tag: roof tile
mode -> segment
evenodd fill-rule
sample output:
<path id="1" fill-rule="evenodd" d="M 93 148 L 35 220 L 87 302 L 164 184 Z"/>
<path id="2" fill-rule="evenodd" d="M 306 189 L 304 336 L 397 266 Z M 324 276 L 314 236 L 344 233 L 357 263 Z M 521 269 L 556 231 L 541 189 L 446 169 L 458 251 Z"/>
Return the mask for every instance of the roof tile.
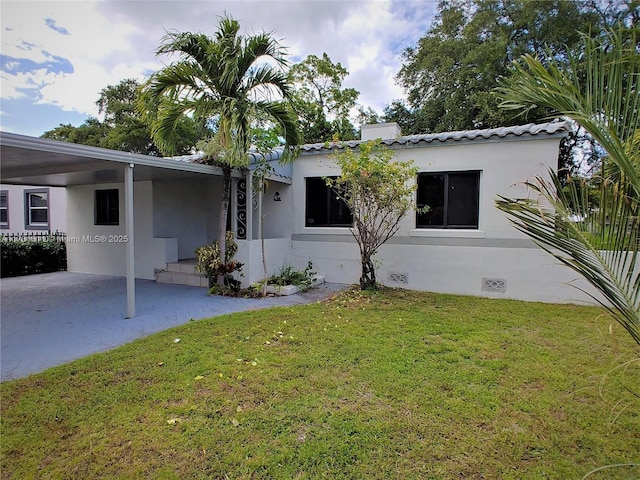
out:
<path id="1" fill-rule="evenodd" d="M 503 138 L 510 136 L 526 136 L 562 134 L 571 131 L 571 124 L 567 121 L 557 121 L 540 124 L 532 123 L 525 125 L 476 130 L 471 130 L 402 136 L 394 139 L 383 139 L 382 143 L 388 146 L 399 145 L 416 145 L 420 143 L 429 143 L 483 139 L 489 139 L 494 137 Z M 300 151 L 311 153 L 337 149 L 354 148 L 364 142 L 359 140 L 340 142 L 328 142 L 303 145 Z"/>

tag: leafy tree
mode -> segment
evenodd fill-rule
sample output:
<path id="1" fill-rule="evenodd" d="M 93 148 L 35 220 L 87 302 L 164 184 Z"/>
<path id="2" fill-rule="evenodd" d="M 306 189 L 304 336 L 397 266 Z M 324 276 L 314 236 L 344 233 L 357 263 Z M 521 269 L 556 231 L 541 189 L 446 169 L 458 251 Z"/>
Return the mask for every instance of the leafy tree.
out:
<path id="1" fill-rule="evenodd" d="M 415 48 L 408 48 L 403 54 L 404 64 L 397 76 L 399 82 L 407 91 L 409 104 L 414 108 L 420 108 L 430 131 L 444 131 L 477 128 L 488 128 L 514 124 L 512 113 L 498 109 L 498 100 L 492 93 L 500 76 L 508 76 L 511 62 L 522 54 L 529 52 L 541 52 L 545 45 L 549 45 L 554 56 L 564 56 L 579 40 L 579 29 L 588 30 L 593 22 L 592 16 L 583 14 L 577 1 L 569 0 L 552 0 L 541 2 L 533 0 L 475 0 L 471 2 L 461 1 L 440 1 L 438 14 L 432 26 Z M 528 112 L 531 119 L 540 118 L 549 114 L 545 108 Z"/>
<path id="2" fill-rule="evenodd" d="M 400 104 L 391 104 L 386 120 L 409 126 L 407 133 L 419 133 L 488 128 L 518 124 L 524 121 L 511 112 L 498 107 L 500 101 L 493 93 L 500 78 L 508 78 L 512 75 L 511 62 L 526 53 L 539 54 L 544 65 L 548 59 L 564 64 L 568 54 L 579 46 L 581 31 L 596 37 L 606 27 L 620 20 L 631 22 L 638 13 L 637 3 L 608 0 L 452 0 L 439 2 L 439 11 L 432 25 L 416 46 L 406 49 L 403 54 L 403 65 L 397 76 L 398 83 L 407 91 L 408 108 L 402 109 Z M 550 109 L 540 105 L 526 111 L 526 121 L 536 122 L 549 115 Z M 572 167 L 572 148 L 566 148 L 561 159 L 561 167 Z M 573 138 L 566 145 L 585 142 L 581 139 Z"/>
<path id="3" fill-rule="evenodd" d="M 272 99 L 276 94 L 285 99 L 290 98 L 291 89 L 286 76 L 281 69 L 262 61 L 270 59 L 280 66 L 286 65 L 283 48 L 266 32 L 246 37 L 239 35 L 240 24 L 231 17 L 225 16 L 219 19 L 218 29 L 213 38 L 199 33 L 168 33 L 157 51 L 158 55 L 177 54 L 179 59 L 152 75 L 143 88 L 139 106 L 151 123 L 153 140 L 163 149 L 173 149 L 179 140 L 178 122 L 183 115 L 189 113 L 195 118 L 216 122 L 217 134 L 211 142 L 215 153 L 210 159 L 221 167 L 224 173 L 224 185 L 220 207 L 218 240 L 220 248 L 220 258 L 225 258 L 227 212 L 230 198 L 232 168 L 242 168 L 248 166 L 249 158 L 247 153 L 251 142 L 251 121 L 259 115 L 268 117 L 280 127 L 285 140 L 286 151 L 290 152 L 300 142 L 296 120 L 286 102 Z M 224 278 L 217 279 L 221 285 Z"/>
<path id="4" fill-rule="evenodd" d="M 395 100 L 390 104 L 385 106 L 382 118 L 384 122 L 396 122 L 400 128 L 403 135 L 409 135 L 425 133 L 430 131 L 429 123 L 425 117 L 424 112 L 420 109 L 415 109 L 407 106 L 406 102 L 399 100 Z"/>
<path id="5" fill-rule="evenodd" d="M 99 108 L 99 112 L 104 114 L 104 122 L 106 135 L 100 146 L 117 150 L 128 151 L 136 153 L 148 153 L 157 154 L 158 152 L 150 137 L 150 128 L 142 120 L 136 109 L 135 103 L 137 98 L 139 85 L 135 79 L 126 79 L 114 86 L 108 86 L 103 89 L 96 104 Z"/>
<path id="6" fill-rule="evenodd" d="M 327 54 L 323 53 L 321 58 L 311 54 L 303 61 L 292 66 L 289 71 L 289 79 L 295 88 L 292 97 L 292 104 L 299 118 L 302 133 L 305 143 L 319 143 L 330 139 L 336 136 L 344 140 L 355 138 L 356 134 L 355 128 L 349 119 L 350 110 L 355 107 L 359 92 L 352 88 L 343 88 L 342 84 L 349 72 L 339 63 L 333 63 Z"/>
<path id="7" fill-rule="evenodd" d="M 61 124 L 57 127 L 44 133 L 41 137 L 56 140 L 92 146 L 100 147 L 107 134 L 107 127 L 94 117 L 89 117 L 85 122 L 78 127 L 68 124 Z"/>
<path id="8" fill-rule="evenodd" d="M 75 127 L 69 124 L 60 126 L 44 133 L 43 138 L 47 138 L 135 153 L 155 155 L 162 154 L 152 140 L 150 126 L 143 120 L 136 107 L 140 86 L 135 79 L 125 79 L 116 85 L 108 86 L 103 89 L 96 104 L 100 113 L 104 114 L 104 122 L 90 116 L 81 126 Z M 206 136 L 208 131 L 203 122 L 198 122 L 184 115 L 179 121 L 180 139 L 175 151 L 179 154 L 187 154 L 194 147 L 197 140 Z"/>
<path id="9" fill-rule="evenodd" d="M 538 178 L 525 184 L 538 198 L 511 199 L 500 197 L 496 205 L 506 213 L 515 226 L 562 263 L 585 277 L 607 300 L 595 297 L 629 333 L 640 345 L 640 130 L 640 90 L 637 85 L 640 74 L 639 30 L 619 27 L 600 38 L 584 38 L 584 51 L 579 55 L 570 55 L 568 65 L 551 58 L 546 66 L 536 57 L 526 54 L 516 66 L 514 74 L 499 90 L 504 97 L 502 106 L 511 110 L 525 111 L 535 105 L 542 105 L 556 113 L 571 118 L 587 131 L 605 152 L 602 169 L 597 178 L 599 188 L 597 206 L 589 202 L 588 189 L 579 182 L 571 182 L 563 189 L 557 174 L 549 171 L 550 179 Z"/>
<path id="10" fill-rule="evenodd" d="M 377 288 L 375 268 L 373 258 L 381 246 L 398 231 L 401 220 L 413 206 L 413 194 L 416 185 L 411 182 L 417 174 L 417 169 L 411 161 L 401 162 L 394 160 L 395 153 L 376 142 L 376 141 L 361 143 L 357 153 L 350 149 L 336 155 L 336 161 L 341 170 L 341 175 L 334 180 L 326 179 L 327 183 L 348 206 L 353 216 L 353 225 L 351 232 L 357 242 L 360 252 L 362 270 L 360 280 L 361 290 Z"/>

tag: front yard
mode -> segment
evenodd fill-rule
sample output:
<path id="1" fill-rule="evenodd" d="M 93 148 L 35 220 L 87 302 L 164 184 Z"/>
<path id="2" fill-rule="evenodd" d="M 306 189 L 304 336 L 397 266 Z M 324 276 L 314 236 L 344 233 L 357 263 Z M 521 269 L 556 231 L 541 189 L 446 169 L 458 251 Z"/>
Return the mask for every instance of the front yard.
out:
<path id="1" fill-rule="evenodd" d="M 119 348 L 1 386 L 1 477 L 7 479 L 49 478 L 380 479 L 576 479 L 603 465 L 640 463 L 640 351 L 627 334 L 598 309 L 388 290 L 376 295 L 350 291 L 326 303 L 249 312 L 193 322 Z M 640 466 L 599 470 L 590 479 L 638 478 Z"/>

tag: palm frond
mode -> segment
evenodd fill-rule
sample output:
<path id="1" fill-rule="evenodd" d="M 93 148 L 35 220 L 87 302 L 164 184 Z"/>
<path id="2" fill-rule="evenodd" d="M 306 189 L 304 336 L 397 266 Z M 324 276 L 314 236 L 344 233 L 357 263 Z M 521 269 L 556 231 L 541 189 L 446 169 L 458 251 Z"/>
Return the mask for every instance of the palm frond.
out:
<path id="1" fill-rule="evenodd" d="M 249 70 L 245 76 L 245 88 L 248 93 L 259 90 L 258 94 L 268 98 L 273 89 L 285 99 L 290 97 L 292 89 L 286 74 L 273 68 L 271 65 L 262 65 L 252 70 Z"/>
<path id="2" fill-rule="evenodd" d="M 191 106 L 186 101 L 180 102 L 176 102 L 165 99 L 157 107 L 158 112 L 156 120 L 152 125 L 151 130 L 152 137 L 164 155 L 173 155 L 175 152 L 175 146 L 178 141 L 178 123 L 185 113 L 191 110 Z"/>
<path id="3" fill-rule="evenodd" d="M 513 225 L 563 264 L 581 274 L 603 297 L 593 295 L 630 334 L 640 345 L 640 162 L 638 148 L 640 109 L 640 56 L 638 52 L 638 31 L 620 27 L 608 32 L 604 38 L 584 38 L 585 47 L 582 57 L 570 59 L 568 67 L 551 58 L 547 67 L 531 55 L 525 55 L 515 67 L 513 78 L 502 85 L 500 91 L 504 97 L 503 108 L 525 110 L 534 106 L 544 106 L 579 123 L 606 152 L 603 171 L 606 176 L 591 179 L 598 189 L 598 200 L 594 205 L 588 201 L 588 186 L 571 181 L 564 187 L 556 173 L 549 171 L 549 179 L 537 178 L 525 185 L 538 197 L 514 199 L 499 197 L 496 206 L 506 213 Z"/>
<path id="4" fill-rule="evenodd" d="M 549 172 L 550 180 L 539 177 L 525 185 L 538 196 L 534 198 L 511 199 L 500 196 L 496 203 L 498 208 L 506 213 L 516 229 L 524 233 L 542 248 L 562 263 L 585 277 L 587 281 L 601 293 L 602 297 L 585 292 L 611 312 L 614 317 L 640 345 L 640 264 L 639 243 L 640 221 L 638 215 L 640 211 L 638 202 L 605 182 L 600 188 L 606 192 L 607 204 L 591 210 L 572 208 L 570 197 L 579 199 L 582 195 L 575 184 L 569 183 L 570 193 L 558 193 L 561 186 L 559 177 L 553 172 Z"/>
<path id="5" fill-rule="evenodd" d="M 283 67 L 287 65 L 286 54 L 286 49 L 279 44 L 273 37 L 271 33 L 262 32 L 246 39 L 243 51 L 240 57 L 239 62 L 240 71 L 244 74 L 250 69 L 253 64 L 262 57 L 268 57 L 276 62 L 278 66 Z"/>
<path id="6" fill-rule="evenodd" d="M 201 64 L 206 63 L 209 53 L 209 45 L 208 38 L 202 34 L 187 32 L 169 32 L 162 38 L 160 47 L 156 51 L 156 55 L 172 54 L 177 53 L 181 54 L 181 58 L 191 58 Z"/>
<path id="7" fill-rule="evenodd" d="M 244 167 L 248 161 L 247 151 L 250 145 L 250 125 L 255 112 L 263 112 L 283 127 L 288 145 L 296 145 L 300 142 L 297 125 L 288 109 L 278 101 L 271 100 L 274 94 L 287 98 L 290 92 L 286 75 L 273 65 L 255 62 L 267 56 L 280 65 L 284 65 L 284 49 L 267 32 L 245 38 L 239 34 L 239 22 L 226 15 L 220 18 L 218 28 L 212 39 L 202 34 L 184 33 L 170 33 L 164 38 L 158 54 L 179 53 L 179 60 L 152 75 L 145 85 L 141 97 L 140 108 L 151 122 L 153 139 L 165 150 L 170 150 L 171 143 L 176 141 L 175 127 L 181 115 L 188 113 L 200 118 L 218 118 L 219 143 L 229 150 L 229 164 L 234 167 Z"/>
<path id="8" fill-rule="evenodd" d="M 284 162 L 290 162 L 293 158 L 292 154 L 296 152 L 296 148 L 301 144 L 302 138 L 298 126 L 298 121 L 296 116 L 288 103 L 282 102 L 265 102 L 257 101 L 256 107 L 274 119 L 281 127 L 284 135 L 285 143 L 285 154 L 283 158 Z"/>
<path id="9" fill-rule="evenodd" d="M 604 39 L 584 37 L 585 49 L 582 58 L 571 58 L 569 69 L 551 56 L 546 67 L 537 58 L 525 54 L 516 65 L 512 79 L 504 80 L 498 91 L 504 98 L 500 107 L 513 110 L 526 110 L 535 106 L 547 107 L 576 121 L 603 147 L 609 157 L 628 178 L 638 196 L 640 192 L 635 186 L 640 185 L 640 172 L 625 150 L 628 141 L 638 129 L 640 117 L 640 91 L 638 84 L 640 77 L 640 55 L 638 51 L 638 31 L 620 28 L 608 32 Z"/>

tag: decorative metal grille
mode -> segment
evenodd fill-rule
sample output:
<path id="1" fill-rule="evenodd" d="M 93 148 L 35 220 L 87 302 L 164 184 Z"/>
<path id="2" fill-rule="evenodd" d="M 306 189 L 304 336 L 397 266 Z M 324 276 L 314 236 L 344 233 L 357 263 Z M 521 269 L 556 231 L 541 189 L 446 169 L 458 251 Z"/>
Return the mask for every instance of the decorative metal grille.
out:
<path id="1" fill-rule="evenodd" d="M 236 238 L 243 240 L 247 238 L 247 209 L 246 178 L 237 179 L 236 190 L 236 221 L 237 225 Z"/>
<path id="2" fill-rule="evenodd" d="M 483 278 L 482 281 L 482 291 L 503 293 L 506 292 L 506 285 L 507 283 L 505 279 Z"/>
<path id="3" fill-rule="evenodd" d="M 389 272 L 389 280 L 393 282 L 405 284 L 408 284 L 408 273 L 394 272 Z"/>

